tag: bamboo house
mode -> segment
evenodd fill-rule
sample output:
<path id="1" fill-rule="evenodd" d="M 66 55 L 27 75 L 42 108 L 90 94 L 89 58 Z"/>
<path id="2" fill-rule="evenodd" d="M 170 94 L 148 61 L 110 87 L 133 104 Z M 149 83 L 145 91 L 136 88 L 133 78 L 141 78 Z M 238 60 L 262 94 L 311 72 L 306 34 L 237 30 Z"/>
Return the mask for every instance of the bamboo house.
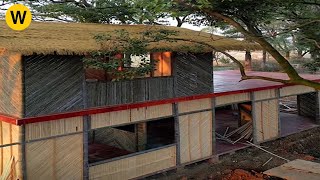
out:
<path id="1" fill-rule="evenodd" d="M 308 87 L 295 85 L 286 85 L 258 80 L 239 81 L 240 75 L 235 71 L 225 71 L 213 72 L 212 63 L 212 51 L 260 49 L 258 45 L 185 29 L 172 27 L 133 25 L 108 25 L 65 23 L 41 23 L 33 22 L 29 28 L 22 32 L 15 32 L 6 27 L 4 22 L 0 20 L 0 25 L 5 28 L 0 31 L 0 172 L 3 179 L 92 179 L 129 179 L 143 177 L 212 158 L 245 147 L 244 143 L 237 143 L 248 139 L 257 144 L 284 136 L 305 129 L 316 127 L 319 120 L 319 91 Z M 170 42 L 153 42 L 147 47 L 150 51 L 149 58 L 156 61 L 156 69 L 147 77 L 121 81 L 110 81 L 106 71 L 86 68 L 82 59 L 89 53 L 99 50 L 101 46 L 93 39 L 94 35 L 101 33 L 111 34 L 116 30 L 122 30 L 124 28 L 132 37 L 146 30 L 173 30 L 178 32 L 174 37 L 178 41 Z M 287 78 L 281 73 L 266 73 L 263 75 Z M 318 80 L 316 76 L 306 75 L 307 79 Z M 287 102 L 294 102 L 297 106 L 289 106 Z M 232 139 L 232 143 L 226 143 L 225 138 Z M 112 44 L 106 47 L 112 49 L 117 44 Z M 297 113 L 291 113 L 290 108 L 295 109 Z"/>

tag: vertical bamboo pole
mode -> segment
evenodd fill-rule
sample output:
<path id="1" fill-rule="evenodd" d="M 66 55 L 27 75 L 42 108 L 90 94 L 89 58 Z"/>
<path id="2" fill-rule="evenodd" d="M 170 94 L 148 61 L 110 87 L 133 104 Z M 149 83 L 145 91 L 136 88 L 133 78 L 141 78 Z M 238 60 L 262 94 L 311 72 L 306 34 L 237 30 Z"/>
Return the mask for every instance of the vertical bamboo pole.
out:
<path id="1" fill-rule="evenodd" d="M 21 168 L 21 173 L 23 174 L 19 175 L 18 176 L 18 177 L 22 177 L 23 180 L 26 180 L 27 178 L 26 160 L 26 148 L 25 131 L 25 125 L 23 125 L 20 127 L 19 140 L 20 144 L 21 142 L 20 147 L 19 154 L 19 158 L 21 158 L 21 162 L 19 166 L 18 164 L 18 168 Z"/>
<path id="2" fill-rule="evenodd" d="M 252 116 L 253 130 L 253 143 L 255 144 L 259 144 L 257 140 L 257 132 L 258 134 L 256 122 L 257 121 L 256 116 L 255 100 L 254 92 L 251 92 L 250 94 L 252 109 L 251 114 L 252 112 Z"/>
<path id="3" fill-rule="evenodd" d="M 25 124 L 23 124 L 20 128 L 20 134 L 19 141 L 21 144 L 20 148 L 21 166 L 22 178 L 23 180 L 27 180 L 27 175 L 26 156 L 26 139 L 25 135 L 26 131 Z M 26 76 L 26 63 L 23 59 L 23 56 L 21 56 L 22 74 L 22 116 L 25 117 L 27 112 L 26 111 L 26 88 L 25 84 Z"/>
<path id="4" fill-rule="evenodd" d="M 276 98 L 278 101 L 277 107 L 278 109 L 277 114 L 278 112 L 278 137 L 281 137 L 281 125 L 280 110 L 280 97 L 281 99 L 280 94 L 280 89 L 276 89 Z"/>
<path id="5" fill-rule="evenodd" d="M 176 161 L 177 165 L 179 165 L 181 164 L 180 153 L 181 148 L 180 145 L 180 138 L 179 121 L 179 116 L 178 103 L 173 103 L 172 109 L 173 107 L 174 125 L 175 133 L 176 151 Z M 176 53 L 172 53 L 172 62 L 171 60 L 172 65 L 173 81 L 173 97 L 177 97 L 177 73 L 176 60 L 177 62 L 176 55 L 177 55 Z"/>
<path id="6" fill-rule="evenodd" d="M 316 96 L 317 100 L 316 98 L 317 104 L 316 102 L 317 106 L 316 121 L 317 124 L 320 124 L 320 91 L 316 91 Z"/>
<path id="7" fill-rule="evenodd" d="M 89 150 L 88 145 L 89 147 L 88 140 L 88 136 L 90 128 L 90 124 L 91 116 L 87 115 L 83 116 L 83 179 L 85 180 L 89 180 Z M 83 78 L 82 91 L 83 103 L 83 107 L 84 109 L 88 108 L 88 99 L 87 88 L 87 84 L 85 76 L 85 72 L 83 69 Z"/>
<path id="8" fill-rule="evenodd" d="M 216 137 L 215 133 L 216 129 L 215 131 L 216 126 L 215 123 L 216 125 L 215 108 L 215 98 L 213 98 L 211 99 L 212 107 L 212 155 L 215 155 L 216 153 Z"/>

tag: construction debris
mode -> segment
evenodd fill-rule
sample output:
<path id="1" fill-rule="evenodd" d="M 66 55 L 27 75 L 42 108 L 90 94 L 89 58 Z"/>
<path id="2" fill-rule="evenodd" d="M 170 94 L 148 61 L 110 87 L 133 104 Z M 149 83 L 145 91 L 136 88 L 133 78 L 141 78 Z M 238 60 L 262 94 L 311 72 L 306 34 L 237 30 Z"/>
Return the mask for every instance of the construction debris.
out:
<path id="1" fill-rule="evenodd" d="M 280 99 L 279 106 L 280 104 L 280 112 L 290 113 L 295 114 L 297 113 L 297 100 L 292 98 L 293 97 L 288 97 Z"/>
<path id="2" fill-rule="evenodd" d="M 249 143 L 250 145 L 255 147 L 261 150 L 274 156 L 286 161 L 288 162 L 291 161 L 287 159 L 277 155 L 269 151 L 268 151 L 260 146 L 252 143 L 248 141 L 247 140 L 248 145 Z"/>
<path id="3" fill-rule="evenodd" d="M 216 139 L 220 139 L 228 142 L 232 144 L 234 144 L 240 141 L 241 140 L 247 140 L 251 141 L 252 140 L 252 136 L 253 132 L 252 122 L 251 121 L 234 130 L 229 133 L 228 134 L 229 128 L 230 127 L 227 127 L 225 133 L 222 135 L 218 133 L 215 134 L 219 137 Z"/>
<path id="4" fill-rule="evenodd" d="M 273 158 L 272 156 L 271 158 L 262 165 L 262 167 L 269 163 Z"/>

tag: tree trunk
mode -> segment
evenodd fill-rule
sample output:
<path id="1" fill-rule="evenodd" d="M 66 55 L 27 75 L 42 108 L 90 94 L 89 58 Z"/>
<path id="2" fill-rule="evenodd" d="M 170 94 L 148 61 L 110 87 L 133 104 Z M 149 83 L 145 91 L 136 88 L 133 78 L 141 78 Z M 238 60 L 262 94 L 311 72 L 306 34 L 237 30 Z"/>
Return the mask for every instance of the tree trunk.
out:
<path id="1" fill-rule="evenodd" d="M 303 54 L 302 50 L 298 50 L 297 52 L 298 54 L 298 58 L 303 58 Z"/>
<path id="2" fill-rule="evenodd" d="M 252 61 L 251 52 L 250 51 L 246 51 L 245 56 L 245 70 L 247 70 L 251 71 L 252 69 Z"/>
<path id="3" fill-rule="evenodd" d="M 289 60 L 290 58 L 290 51 L 286 51 L 285 54 L 286 59 Z"/>
<path id="4" fill-rule="evenodd" d="M 262 68 L 265 68 L 267 59 L 267 54 L 266 50 L 263 50 L 262 64 Z"/>
<path id="5" fill-rule="evenodd" d="M 181 27 L 183 23 L 183 21 L 178 17 L 176 17 L 177 23 L 177 27 Z"/>

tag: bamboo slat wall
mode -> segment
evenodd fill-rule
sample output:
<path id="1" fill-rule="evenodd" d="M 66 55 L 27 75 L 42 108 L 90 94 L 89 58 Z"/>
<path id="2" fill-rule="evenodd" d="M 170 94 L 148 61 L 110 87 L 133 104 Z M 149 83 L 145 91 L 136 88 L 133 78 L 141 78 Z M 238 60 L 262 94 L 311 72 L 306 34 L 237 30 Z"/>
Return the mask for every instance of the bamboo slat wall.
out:
<path id="1" fill-rule="evenodd" d="M 298 110 L 299 115 L 300 115 L 313 118 L 313 120 L 316 120 L 319 109 L 317 106 L 318 104 L 318 100 L 317 95 L 318 95 L 315 91 L 314 93 L 310 93 L 299 95 L 297 96 Z"/>
<path id="2" fill-rule="evenodd" d="M 27 179 L 43 179 L 47 180 L 66 179 L 83 179 L 83 134 L 79 134 L 75 135 L 72 135 L 56 138 L 28 143 L 26 145 L 26 167 Z"/>
<path id="3" fill-rule="evenodd" d="M 179 117 L 180 147 L 180 160 L 182 164 L 185 163 L 208 157 L 212 155 L 212 144 L 213 146 L 212 137 L 212 111 L 205 112 L 197 113 L 181 116 Z"/>
<path id="4" fill-rule="evenodd" d="M 173 114 L 172 109 L 172 104 L 165 104 L 163 105 L 152 106 L 150 107 L 138 108 L 127 110 L 126 110 L 104 113 L 92 115 L 91 120 L 91 128 L 94 129 L 109 126 L 114 126 L 133 122 L 137 122 L 149 119 L 151 119 L 170 116 Z"/>
<path id="5" fill-rule="evenodd" d="M 104 164 L 96 165 L 89 168 L 89 180 L 106 180 L 111 179 L 109 180 L 122 179 L 130 179 L 152 173 L 173 167 L 176 165 L 176 149 L 175 145 L 170 147 L 145 153 L 115 161 Z"/>
<path id="6" fill-rule="evenodd" d="M 243 93 L 239 94 L 235 94 L 223 96 L 220 96 L 216 97 L 216 106 L 219 106 L 226 105 L 239 102 L 250 101 L 250 94 L 248 93 Z"/>
<path id="7" fill-rule="evenodd" d="M 23 93 L 22 63 L 20 54 L 10 54 L 6 52 L 0 52 L 0 113 L 18 117 L 23 117 L 23 97 L 22 93 Z"/>
<path id="8" fill-rule="evenodd" d="M 268 99 L 277 98 L 277 96 L 276 89 L 272 89 L 268 90 L 256 91 L 254 93 L 254 99 L 255 101 L 264 100 Z"/>
<path id="9" fill-rule="evenodd" d="M 135 79 L 130 81 L 108 82 L 87 82 L 88 100 L 89 107 L 94 107 L 110 105 L 123 104 L 153 100 L 159 100 L 171 98 L 173 97 L 173 77 L 159 77 L 157 78 L 149 78 Z"/>
<path id="10" fill-rule="evenodd" d="M 0 120 L 0 145 L 4 145 L 9 144 L 21 142 L 20 138 L 21 128 L 22 127 L 18 126 L 4 122 L 1 122 Z"/>
<path id="11" fill-rule="evenodd" d="M 274 99 L 276 100 L 269 100 L 258 102 L 253 103 L 254 109 L 253 113 L 256 113 L 254 114 L 255 120 L 255 127 L 256 129 L 254 131 L 256 139 L 257 142 L 261 142 L 265 141 L 270 140 L 279 136 L 279 103 L 278 99 Z"/>
<path id="12" fill-rule="evenodd" d="M 77 132 L 81 132 L 83 129 L 83 117 L 76 117 L 72 118 L 64 119 L 59 120 L 43 122 L 27 124 L 26 126 L 25 135 L 27 141 L 32 140 L 49 137 L 60 135 L 73 133 Z"/>
<path id="13" fill-rule="evenodd" d="M 112 112 L 97 114 L 92 115 L 91 118 L 91 128 L 93 129 L 110 126 L 114 126 L 127 123 L 130 123 L 130 108 L 129 110 L 125 110 Z"/>
<path id="14" fill-rule="evenodd" d="M 177 84 L 176 85 L 177 92 L 176 96 L 189 96 L 199 94 L 204 94 L 213 92 L 213 80 L 212 53 L 197 54 L 187 53 L 176 53 L 174 61 L 175 65 L 174 72 L 175 70 Z"/>
<path id="15" fill-rule="evenodd" d="M 301 85 L 294 85 L 296 86 L 291 86 L 280 88 L 280 95 L 281 97 L 294 95 L 307 93 L 311 92 L 315 92 L 315 89 L 313 88 Z"/>
<path id="16" fill-rule="evenodd" d="M 178 105 L 179 113 L 183 113 L 195 111 L 203 110 L 212 108 L 211 103 L 211 99 L 209 98 L 207 99 L 201 99 L 189 101 L 182 102 L 178 103 Z"/>
<path id="17" fill-rule="evenodd" d="M 172 109 L 172 104 L 166 104 L 162 105 L 146 107 L 146 119 L 151 119 L 163 117 L 170 116 L 173 114 Z M 132 120 L 133 122 L 133 118 L 132 116 Z"/>
<path id="18" fill-rule="evenodd" d="M 13 146 L 9 146 L 0 148 L 0 173 L 1 175 L 8 164 L 11 158 L 13 157 L 13 160 L 12 169 L 10 173 L 11 174 L 11 178 L 9 179 L 18 179 L 18 178 L 22 179 L 21 164 L 21 156 L 20 145 L 11 145 Z M 5 122 L 0 122 L 0 145 L 5 145 L 15 143 L 20 143 L 21 141 L 20 137 L 21 133 L 21 128 L 20 126 L 16 126 Z"/>
<path id="19" fill-rule="evenodd" d="M 83 67 L 81 58 L 77 56 L 49 56 L 51 55 L 44 56 L 37 55 L 33 56 L 24 56 L 25 66 L 25 102 L 26 116 L 36 116 L 81 109 L 82 107 L 82 93 Z"/>

